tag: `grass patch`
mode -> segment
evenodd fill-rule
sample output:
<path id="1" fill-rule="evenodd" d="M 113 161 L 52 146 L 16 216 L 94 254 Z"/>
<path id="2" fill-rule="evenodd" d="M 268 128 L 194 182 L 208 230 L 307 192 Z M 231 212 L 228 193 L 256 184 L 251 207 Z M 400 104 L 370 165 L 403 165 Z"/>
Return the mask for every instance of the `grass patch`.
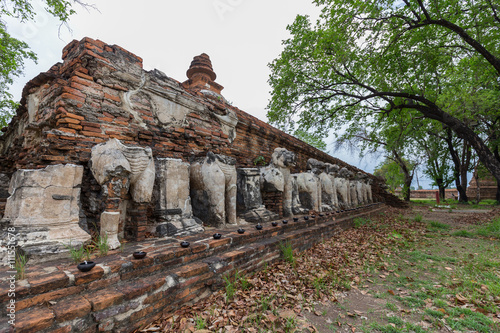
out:
<path id="1" fill-rule="evenodd" d="M 423 219 L 423 217 L 421 213 L 419 213 L 415 215 L 413 219 L 415 223 L 416 222 L 421 222 Z"/>
<path id="2" fill-rule="evenodd" d="M 96 247 L 98 251 L 100 256 L 105 256 L 107 255 L 109 251 L 108 236 L 106 232 L 104 232 L 104 235 L 98 235 L 96 240 L 93 241 L 93 242 Z"/>
<path id="3" fill-rule="evenodd" d="M 87 261 L 90 261 L 90 250 L 84 246 L 83 245 L 78 248 L 71 246 L 71 242 L 70 240 L 70 244 L 65 246 L 68 250 L 71 258 L 75 264 L 77 264 L 81 263 L 84 257 L 85 257 Z"/>
<path id="4" fill-rule="evenodd" d="M 477 229 L 477 234 L 484 237 L 500 239 L 500 217 L 498 217 L 490 223 L 484 226 Z"/>
<path id="5" fill-rule="evenodd" d="M 452 232 L 452 236 L 459 237 L 470 238 L 474 238 L 476 235 L 473 233 L 469 231 L 465 230 L 460 230 L 453 233 Z"/>
<path id="6" fill-rule="evenodd" d="M 28 260 L 27 256 L 19 253 L 16 253 L 15 260 L 16 280 L 21 280 L 25 278 L 25 274 L 26 266 Z"/>
<path id="7" fill-rule="evenodd" d="M 198 330 L 202 330 L 206 328 L 207 328 L 207 323 L 205 319 L 200 316 L 197 316 L 194 318 L 195 322 L 195 328 Z"/>
<path id="8" fill-rule="evenodd" d="M 290 242 L 282 243 L 280 241 L 279 246 L 283 259 L 289 263 L 293 266 L 295 266 L 296 262 L 296 258 L 294 256 L 293 248 Z"/>
<path id="9" fill-rule="evenodd" d="M 355 228 L 360 228 L 360 227 L 368 225 L 373 223 L 373 221 L 371 219 L 367 218 L 357 217 L 359 218 L 355 218 L 353 222 Z"/>
<path id="10" fill-rule="evenodd" d="M 444 230 L 448 230 L 451 228 L 450 225 L 446 224 L 436 221 L 427 221 L 429 229 Z"/>

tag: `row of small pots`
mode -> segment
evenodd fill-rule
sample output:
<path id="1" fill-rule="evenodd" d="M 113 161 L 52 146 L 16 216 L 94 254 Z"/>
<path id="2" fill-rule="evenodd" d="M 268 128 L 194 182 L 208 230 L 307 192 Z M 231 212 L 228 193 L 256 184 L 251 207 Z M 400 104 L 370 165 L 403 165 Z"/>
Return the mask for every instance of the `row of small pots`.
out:
<path id="1" fill-rule="evenodd" d="M 89 271 L 97 264 L 92 261 L 85 261 L 77 266 L 80 271 L 85 272 Z M 143 259 L 147 253 L 143 251 L 137 251 L 132 254 L 135 259 Z M 190 243 L 186 241 L 180 243 L 181 247 L 185 248 L 189 247 Z M 223 235 L 219 233 L 215 233 L 213 236 L 214 239 L 220 239 Z M 336 211 L 336 213 L 341 213 L 347 211 L 357 210 L 358 208 Z M 262 230 L 263 226 L 261 224 L 257 224 L 256 227 L 257 230 Z M 245 229 L 241 228 L 236 231 L 241 234 L 245 233 Z M 279 222 L 273 221 L 271 226 L 277 226 Z M 282 220 L 282 224 L 287 224 L 289 220 Z M 298 222 L 299 218 L 295 217 L 293 219 L 294 222 Z M 309 220 L 309 216 L 303 216 L 304 220 Z M 327 212 L 326 214 L 327 216 L 335 213 L 333 212 Z M 318 215 L 323 218 L 324 214 L 321 213 Z M 315 219 L 316 215 L 311 215 L 311 218 Z M 371 204 L 367 206 L 372 206 L 375 204 Z"/>

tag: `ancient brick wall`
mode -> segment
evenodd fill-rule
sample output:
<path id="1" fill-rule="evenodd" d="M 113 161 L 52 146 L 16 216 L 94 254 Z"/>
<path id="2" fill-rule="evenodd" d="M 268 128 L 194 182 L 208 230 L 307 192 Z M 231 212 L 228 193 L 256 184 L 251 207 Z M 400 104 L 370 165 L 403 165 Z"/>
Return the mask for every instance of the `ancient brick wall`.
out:
<path id="1" fill-rule="evenodd" d="M 101 41 L 85 38 L 80 41 L 73 41 L 63 49 L 63 61 L 30 81 L 24 89 L 21 104 L 16 116 L 0 138 L 0 172 L 9 175 L 17 169 L 41 168 L 51 164 L 71 163 L 85 166 L 81 199 L 86 221 L 89 225 L 97 224 L 99 214 L 103 211 L 100 188 L 88 168 L 92 147 L 113 138 L 121 140 L 124 144 L 152 148 L 154 158 L 178 158 L 189 161 L 210 151 L 236 158 L 237 167 L 253 167 L 254 158 L 262 155 L 268 163 L 274 148 L 283 147 L 297 154 L 298 162 L 293 172 L 302 172 L 306 170 L 306 161 L 311 158 L 344 166 L 355 172 L 359 170 L 286 134 L 229 104 L 218 93 L 223 87 L 213 82 L 215 74 L 209 78 L 192 73 L 188 81 L 181 83 L 156 70 L 143 71 L 141 58 L 115 45 L 108 45 Z M 152 204 L 144 209 L 148 214 L 144 221 L 134 220 L 127 225 L 134 227 L 128 233 L 130 239 L 144 239 L 153 208 Z M 272 205 L 279 207 L 281 198 L 275 197 Z M 231 122 L 235 117 L 237 121 L 235 128 Z M 375 190 L 374 196 L 381 198 L 386 194 L 378 195 Z"/>
<path id="2" fill-rule="evenodd" d="M 381 211 L 384 205 L 375 205 L 354 211 L 291 222 L 274 227 L 269 223 L 264 224 L 264 229 L 260 231 L 249 227 L 243 235 L 233 230 L 217 230 L 224 235 L 219 241 L 211 238 L 212 231 L 183 238 L 191 243 L 190 247 L 182 249 L 177 241 L 157 240 L 126 247 L 123 252 L 117 251 L 109 256 L 93 259 L 99 264 L 88 272 L 80 272 L 70 262 L 43 263 L 38 266 L 28 266 L 27 279 L 19 282 L 16 288 L 16 318 L 15 333 L 43 332 L 130 332 L 182 307 L 208 295 L 223 286 L 222 275 L 234 274 L 235 269 L 244 275 L 262 268 L 266 264 L 280 259 L 280 243 L 289 242 L 295 250 L 305 250 L 351 226 L 355 217 L 368 217 Z M 10 333 L 15 331 L 7 322 L 7 305 L 10 299 L 8 285 L 0 287 L 0 333 Z M 147 256 L 141 260 L 133 259 L 131 253 L 139 248 L 147 252 Z M 0 268 L 0 277 L 8 276 L 5 269 Z"/>

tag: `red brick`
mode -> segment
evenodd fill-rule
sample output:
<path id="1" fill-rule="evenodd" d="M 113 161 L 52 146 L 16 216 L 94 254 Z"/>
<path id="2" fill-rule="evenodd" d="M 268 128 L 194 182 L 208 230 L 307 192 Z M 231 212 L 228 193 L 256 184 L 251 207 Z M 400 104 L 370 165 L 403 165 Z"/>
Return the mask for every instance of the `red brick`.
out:
<path id="1" fill-rule="evenodd" d="M 59 301 L 54 305 L 52 306 L 57 322 L 62 322 L 71 320 L 76 318 L 83 317 L 90 313 L 91 309 L 91 305 L 85 297 L 81 296 L 74 296 L 76 297 L 69 298 Z"/>
<path id="2" fill-rule="evenodd" d="M 121 101 L 120 97 L 115 95 L 111 95 L 107 93 L 104 93 L 104 98 L 117 102 L 121 103 Z"/>
<path id="3" fill-rule="evenodd" d="M 91 81 L 93 81 L 93 77 L 92 77 L 81 72 L 75 72 L 75 75 L 84 79 Z"/>
<path id="4" fill-rule="evenodd" d="M 99 311 L 107 308 L 113 305 L 120 303 L 123 298 L 123 294 L 115 290 L 111 289 L 105 289 L 100 291 L 94 292 L 84 296 L 92 305 L 92 311 Z"/>
<path id="5" fill-rule="evenodd" d="M 100 133 L 103 131 L 99 128 L 93 127 L 84 126 L 83 129 L 84 131 L 88 131 L 93 132 Z"/>
<path id="6" fill-rule="evenodd" d="M 54 316 L 53 312 L 49 309 L 45 307 L 38 307 L 29 310 L 23 313 L 16 313 L 16 322 L 15 326 L 16 330 L 16 333 L 30 333 L 40 331 L 49 327 L 53 324 L 54 320 Z"/>
<path id="7" fill-rule="evenodd" d="M 152 286 L 140 280 L 135 280 L 121 285 L 117 287 L 118 291 L 119 291 L 124 295 L 124 299 L 127 300 L 133 299 L 145 294 L 151 290 Z"/>
<path id="8" fill-rule="evenodd" d="M 174 273 L 183 278 L 187 278 L 205 273 L 209 271 L 208 265 L 205 263 L 192 263 L 184 266 Z"/>
<path id="9" fill-rule="evenodd" d="M 85 103 L 85 98 L 81 97 L 82 96 L 77 96 L 73 94 L 67 93 L 63 93 L 61 96 L 62 99 L 67 99 L 74 100 L 78 102 Z"/>
<path id="10" fill-rule="evenodd" d="M 75 130 L 62 127 L 60 127 L 56 129 L 59 130 L 59 131 L 73 134 L 76 134 L 76 131 Z"/>
<path id="11" fill-rule="evenodd" d="M 19 311 L 36 305 L 45 303 L 50 301 L 54 301 L 62 298 L 82 292 L 83 288 L 74 286 L 68 288 L 64 288 L 54 291 L 44 293 L 39 295 L 35 295 L 29 298 L 23 299 L 16 302 L 16 309 Z"/>
<path id="12" fill-rule="evenodd" d="M 72 327 L 71 325 L 67 325 L 67 326 L 62 327 L 54 329 L 55 330 L 50 330 L 46 333 L 70 333 L 72 331 Z"/>
<path id="13" fill-rule="evenodd" d="M 84 128 L 80 125 L 70 124 L 68 124 L 68 127 L 72 129 L 78 130 L 78 131 L 83 129 Z"/>
<path id="14" fill-rule="evenodd" d="M 73 117 L 62 117 L 57 121 L 56 126 L 57 126 L 62 123 L 69 123 L 76 124 L 80 124 L 81 120 L 72 118 Z M 67 113 L 65 116 L 68 115 Z"/>
<path id="15" fill-rule="evenodd" d="M 108 137 L 107 135 L 99 133 L 86 131 L 81 131 L 82 134 L 86 136 L 96 137 L 103 138 L 107 139 Z"/>
<path id="16" fill-rule="evenodd" d="M 62 91 L 65 93 L 71 94 L 75 96 L 81 97 L 81 98 L 85 99 L 86 95 L 79 90 L 66 86 L 62 88 Z"/>
<path id="17" fill-rule="evenodd" d="M 89 290 L 101 289 L 117 283 L 120 281 L 120 277 L 119 276 L 115 276 L 115 277 L 107 279 L 101 279 L 90 283 L 87 288 Z"/>
<path id="18" fill-rule="evenodd" d="M 91 271 L 87 272 L 82 272 L 73 270 L 72 273 L 74 274 L 75 278 L 75 285 L 80 285 L 94 281 L 99 279 L 104 275 L 104 271 L 102 267 L 98 266 L 95 266 Z"/>

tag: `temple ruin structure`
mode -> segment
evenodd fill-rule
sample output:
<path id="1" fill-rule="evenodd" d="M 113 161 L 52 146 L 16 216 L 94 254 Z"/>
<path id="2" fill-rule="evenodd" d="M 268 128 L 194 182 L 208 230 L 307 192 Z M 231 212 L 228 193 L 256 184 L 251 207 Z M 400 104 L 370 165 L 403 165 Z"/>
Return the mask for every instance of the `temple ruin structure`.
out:
<path id="1" fill-rule="evenodd" d="M 187 80 L 181 83 L 158 70 L 144 71 L 141 58 L 120 47 L 88 38 L 67 44 L 62 53 L 62 61 L 31 80 L 24 89 L 21 102 L 16 115 L 0 137 L 0 214 L 2 230 L 13 227 L 25 230 L 26 237 L 17 244 L 26 251 L 36 248 L 39 254 L 64 251 L 66 245 L 88 242 L 91 231 L 107 235 L 111 248 L 118 248 L 123 240 L 140 241 L 150 237 L 172 237 L 201 232 L 204 228 L 264 222 L 303 213 L 352 209 L 361 204 L 383 200 L 387 194 L 382 188 L 380 180 L 277 129 L 228 103 L 222 94 L 223 87 L 215 81 L 217 77 L 207 54 L 196 55 L 187 71 Z M 254 165 L 257 157 L 266 163 Z"/>

